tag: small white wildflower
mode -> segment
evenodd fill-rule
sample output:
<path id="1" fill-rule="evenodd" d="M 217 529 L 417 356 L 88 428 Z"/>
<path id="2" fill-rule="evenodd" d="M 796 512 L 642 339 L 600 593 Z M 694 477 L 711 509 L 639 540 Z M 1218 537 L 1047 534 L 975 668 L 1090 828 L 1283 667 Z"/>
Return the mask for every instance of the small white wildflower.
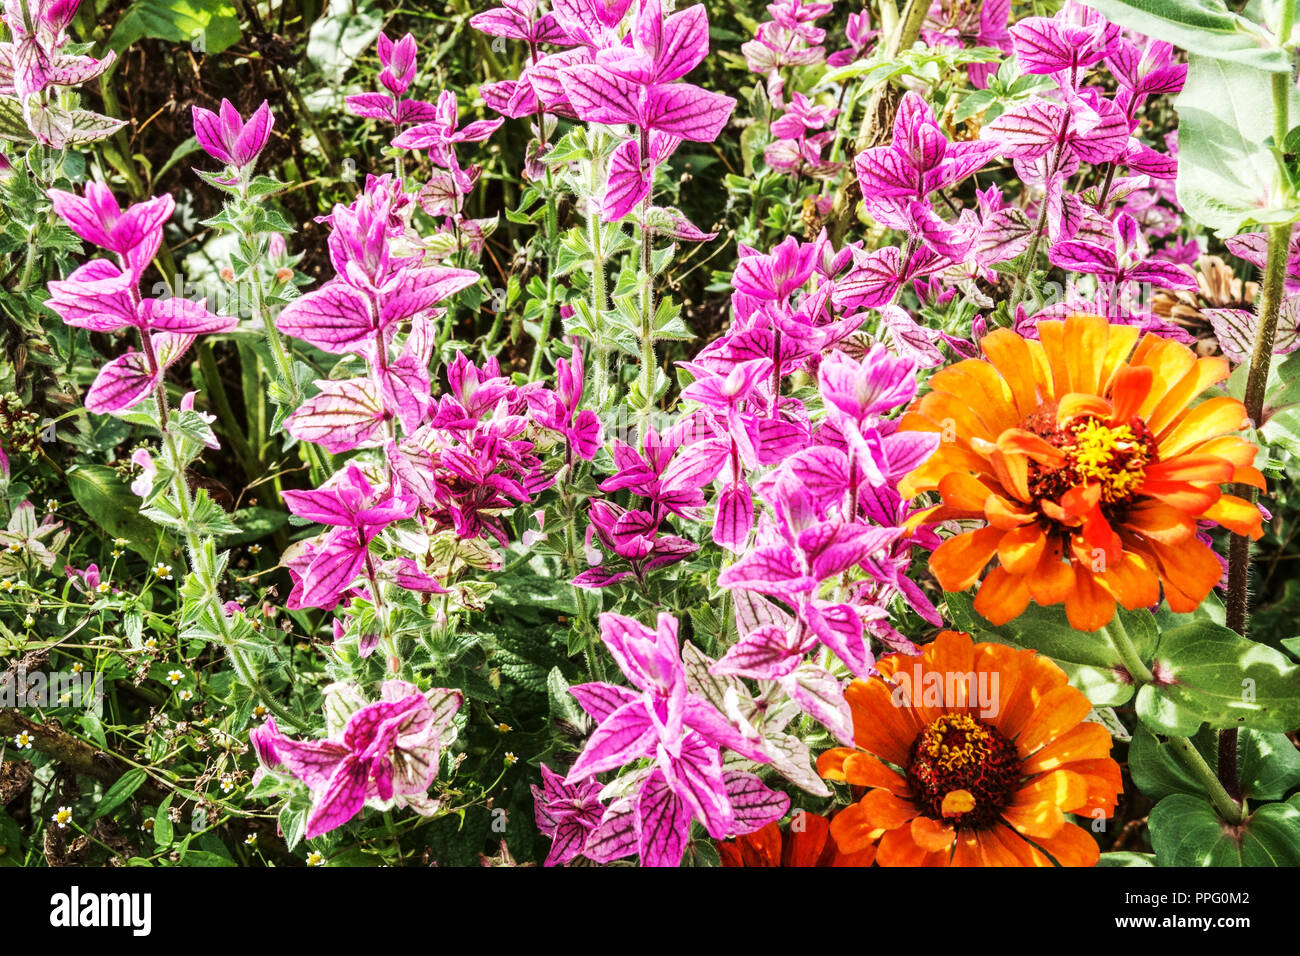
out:
<path id="1" fill-rule="evenodd" d="M 57 511 L 59 507 L 59 502 L 55 499 L 46 499 L 45 506 L 46 511 L 52 513 Z"/>
<path id="2" fill-rule="evenodd" d="M 66 828 L 67 824 L 71 822 L 73 817 L 71 809 L 66 806 L 62 806 L 52 815 L 51 820 L 60 828 Z"/>
<path id="3" fill-rule="evenodd" d="M 169 683 L 173 686 L 177 686 L 184 677 L 184 672 L 178 669 L 172 669 L 167 673 L 166 678 Z"/>
<path id="4" fill-rule="evenodd" d="M 179 691 L 178 696 L 181 701 L 188 701 L 192 699 L 194 695 L 193 691 L 189 689 L 184 689 Z"/>
<path id="5" fill-rule="evenodd" d="M 252 555 L 256 555 L 260 553 L 262 549 L 260 545 L 256 544 L 251 544 L 248 549 L 249 553 Z"/>
<path id="6" fill-rule="evenodd" d="M 154 566 L 153 573 L 159 578 L 163 580 L 173 580 L 172 570 L 171 566 L 164 564 L 160 562 Z"/>
<path id="7" fill-rule="evenodd" d="M 114 545 L 120 548 L 128 545 L 128 540 L 124 538 L 119 537 L 114 539 Z"/>
<path id="8" fill-rule="evenodd" d="M 251 833 L 246 836 L 244 841 L 245 845 L 251 846 L 255 846 L 257 843 L 257 836 L 255 833 Z"/>
<path id="9" fill-rule="evenodd" d="M 235 787 L 235 781 L 231 775 L 223 775 L 218 782 L 223 793 L 229 793 L 233 791 Z"/>
<path id="10" fill-rule="evenodd" d="M 516 755 L 512 752 L 506 752 L 504 759 L 506 767 L 512 766 L 517 760 Z"/>
<path id="11" fill-rule="evenodd" d="M 258 704 L 253 709 L 252 714 L 256 719 L 264 721 L 268 715 L 269 711 L 264 705 Z"/>
<path id="12" fill-rule="evenodd" d="M 325 862 L 323 854 L 318 851 L 313 851 L 308 856 L 306 861 L 307 865 L 312 867 L 323 866 Z"/>
<path id="13" fill-rule="evenodd" d="M 18 749 L 31 749 L 32 745 L 32 738 L 27 732 L 19 732 L 14 739 L 14 743 Z"/>
<path id="14" fill-rule="evenodd" d="M 71 668 L 72 672 L 79 674 L 84 671 L 84 664 L 81 662 L 74 662 Z"/>

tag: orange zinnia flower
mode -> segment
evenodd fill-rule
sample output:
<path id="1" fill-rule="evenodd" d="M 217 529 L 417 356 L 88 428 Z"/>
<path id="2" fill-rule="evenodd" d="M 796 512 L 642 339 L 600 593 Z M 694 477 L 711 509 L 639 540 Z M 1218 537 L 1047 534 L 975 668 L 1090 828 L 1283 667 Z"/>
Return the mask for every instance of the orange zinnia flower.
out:
<path id="1" fill-rule="evenodd" d="M 876 863 L 882 866 L 1052 866 L 1091 866 L 1099 859 L 1099 847 L 1086 830 L 1067 821 L 1064 813 L 1110 817 L 1122 787 L 1119 766 L 1109 755 L 1112 737 L 1102 724 L 1084 721 L 1092 706 L 1049 658 L 994 643 L 973 644 L 968 634 L 945 631 L 918 656 L 890 655 L 877 662 L 880 676 L 853 682 L 845 693 L 852 710 L 856 748 L 835 748 L 820 755 L 817 768 L 824 778 L 870 788 L 860 800 L 834 817 L 829 828 L 841 852 L 852 853 L 876 844 Z"/>
<path id="2" fill-rule="evenodd" d="M 1233 434 L 1248 423 L 1243 403 L 1223 396 L 1191 404 L 1203 391 L 1228 376 L 1228 363 L 1221 357 L 1199 358 L 1184 345 L 1148 333 L 1139 344 L 1136 327 L 1110 324 L 1098 316 L 1075 315 L 1064 321 L 1039 322 L 1040 341 L 1028 340 L 1007 329 L 995 331 L 981 340 L 986 359 L 967 359 L 933 375 L 931 387 L 899 424 L 904 429 L 941 432 L 944 440 L 933 456 L 899 483 L 904 496 L 937 489 L 944 503 L 916 516 L 913 522 L 980 517 L 987 526 L 946 539 L 932 554 L 929 566 L 945 591 L 962 591 L 974 584 L 995 555 L 999 563 L 982 581 L 974 608 L 996 625 L 1022 614 L 1031 599 L 1044 606 L 1064 602 L 1071 627 L 1095 632 L 1113 619 L 1116 601 L 1131 610 L 1157 604 L 1161 585 L 1172 611 L 1193 612 L 1222 576 L 1222 566 L 1212 550 L 1196 538 L 1198 520 L 1210 520 L 1238 533 L 1261 537 L 1261 514 L 1256 506 L 1219 488 L 1229 480 L 1265 488 L 1262 474 L 1252 466 L 1257 448 Z"/>
<path id="3" fill-rule="evenodd" d="M 841 853 L 831 834 L 831 822 L 821 816 L 804 812 L 797 828 L 794 821 L 786 832 L 774 821 L 752 833 L 740 836 L 734 840 L 717 843 L 721 864 L 725 867 L 869 867 L 876 853 L 874 844 L 852 854 Z"/>

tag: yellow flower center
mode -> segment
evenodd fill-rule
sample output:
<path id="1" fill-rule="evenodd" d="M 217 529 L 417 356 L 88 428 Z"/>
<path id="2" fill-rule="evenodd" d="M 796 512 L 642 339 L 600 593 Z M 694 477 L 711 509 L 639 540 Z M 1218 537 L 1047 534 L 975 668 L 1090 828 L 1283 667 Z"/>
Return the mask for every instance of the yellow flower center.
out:
<path id="1" fill-rule="evenodd" d="M 1084 483 L 1095 483 L 1101 485 L 1103 501 L 1111 503 L 1125 499 L 1137 491 L 1143 482 L 1146 466 L 1152 457 L 1150 445 L 1145 436 L 1137 434 L 1133 425 L 1107 425 L 1093 417 L 1080 417 L 1069 422 L 1063 430 L 1073 439 L 1063 447 L 1070 464 Z"/>
<path id="2" fill-rule="evenodd" d="M 1014 744 L 993 727 L 968 714 L 948 713 L 931 722 L 918 736 L 912 745 L 905 775 L 917 806 L 925 815 L 959 827 L 979 829 L 991 825 L 1010 802 L 1021 777 L 1019 757 Z"/>

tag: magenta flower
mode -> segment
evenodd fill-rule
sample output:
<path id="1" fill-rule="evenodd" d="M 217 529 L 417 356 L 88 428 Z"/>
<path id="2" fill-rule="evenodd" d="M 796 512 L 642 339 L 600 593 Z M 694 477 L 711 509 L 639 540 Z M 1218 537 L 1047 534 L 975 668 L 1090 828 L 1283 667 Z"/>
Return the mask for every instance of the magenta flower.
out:
<path id="1" fill-rule="evenodd" d="M 201 148 L 218 161 L 241 170 L 252 165 L 267 144 L 275 120 L 265 100 L 245 123 L 229 100 L 224 98 L 217 113 L 196 106 L 192 108 L 194 132 Z"/>
<path id="2" fill-rule="evenodd" d="M 718 136 L 734 108 L 736 100 L 687 83 L 674 83 L 702 61 L 708 50 L 708 24 L 704 5 L 697 4 L 664 18 L 659 0 L 645 0 L 637 15 L 630 43 L 600 50 L 594 64 L 572 66 L 560 73 L 563 86 L 580 119 L 605 125 L 630 124 L 642 130 L 658 130 L 680 138 L 711 143 Z"/>
<path id="3" fill-rule="evenodd" d="M 461 692 L 438 687 L 422 693 L 412 684 L 391 679 L 383 684 L 381 701 L 367 704 L 354 688 L 332 687 L 326 691 L 327 739 L 298 741 L 281 734 L 272 718 L 252 731 L 249 737 L 263 771 L 285 774 L 308 784 L 313 800 L 304 835 L 308 840 L 346 824 L 369 803 L 377 807 L 408 806 L 427 816 L 438 808 L 426 793 L 437 775 L 440 748 L 456 736 L 450 722 L 464 700 Z"/>
<path id="4" fill-rule="evenodd" d="M 572 360 L 559 359 L 556 364 L 557 378 L 557 391 L 547 390 L 529 391 L 527 398 L 537 424 L 561 433 L 565 437 L 567 463 L 572 464 L 573 454 L 589 462 L 595 455 L 603 442 L 603 427 L 596 412 L 591 409 L 580 409 L 583 386 L 583 360 L 581 344 L 574 339 Z"/>
<path id="5" fill-rule="evenodd" d="M 414 37 L 409 33 L 396 42 L 381 32 L 377 41 L 377 51 L 381 66 L 379 81 L 385 91 L 349 95 L 345 101 L 345 109 L 354 115 L 387 121 L 400 128 L 405 125 L 430 121 L 437 116 L 432 104 L 404 97 L 417 72 L 417 49 Z"/>
<path id="6" fill-rule="evenodd" d="M 67 325 L 108 333 L 133 326 L 139 335 L 143 351 L 130 351 L 108 362 L 99 372 L 85 399 L 86 409 L 98 413 L 115 413 L 129 410 L 158 388 L 168 367 L 182 356 L 197 335 L 230 331 L 238 319 L 211 314 L 202 303 L 176 297 L 141 298 L 138 287 L 141 276 L 161 244 L 163 226 L 175 207 L 168 195 L 121 210 L 111 192 L 102 184 L 90 183 L 84 197 L 51 189 L 49 194 L 55 210 L 79 236 L 117 254 L 117 262 L 95 258 L 77 268 L 66 279 L 49 281 L 51 296 L 47 304 Z"/>
<path id="7" fill-rule="evenodd" d="M 1076 86 L 1083 70 L 1104 59 L 1115 50 L 1121 33 L 1120 26 L 1110 23 L 1100 14 L 1076 0 L 1069 0 L 1054 17 L 1028 17 L 1017 22 L 1010 30 L 1019 64 L 1025 73 L 1050 75 L 1069 74 L 1058 78 L 1072 87 Z"/>
<path id="8" fill-rule="evenodd" d="M 960 261 L 971 246 L 974 231 L 969 212 L 955 223 L 942 220 L 930 202 L 929 194 L 956 184 L 986 164 L 999 148 L 990 142 L 949 142 L 936 120 L 929 104 L 917 94 L 909 91 L 900 103 L 890 144 L 865 150 L 856 157 L 855 164 L 867 212 L 880 223 L 916 236 L 939 255 Z"/>
<path id="9" fill-rule="evenodd" d="M 553 841 L 544 863 L 548 867 L 565 864 L 581 854 L 590 834 L 599 824 L 606 808 L 599 798 L 601 785 L 591 777 L 576 784 L 568 784 L 563 777 L 542 763 L 540 767 L 544 786 L 531 785 L 535 806 L 535 819 L 539 830 Z"/>
<path id="10" fill-rule="evenodd" d="M 413 495 L 397 492 L 391 487 L 377 492 L 355 464 L 350 464 L 329 485 L 310 491 L 284 491 L 285 502 L 293 513 L 301 517 L 337 528 L 319 548 L 302 574 L 303 589 L 300 601 L 303 606 L 322 606 L 337 601 L 341 593 L 351 585 L 366 564 L 369 543 L 390 524 L 414 516 L 418 504 Z"/>
<path id="11" fill-rule="evenodd" d="M 53 86 L 78 86 L 104 73 L 115 62 L 116 54 L 111 51 L 102 59 L 62 52 L 71 39 L 66 31 L 75 16 L 80 0 L 29 0 L 24 4 L 7 0 L 0 18 L 8 29 L 9 41 L 0 43 L 0 96 L 13 96 L 27 106 L 33 96 Z M 41 142 L 62 148 L 59 129 L 43 129 L 36 123 L 34 131 Z M 102 135 L 109 135 L 125 122 L 99 117 L 108 124 Z"/>
<path id="12" fill-rule="evenodd" d="M 49 190 L 48 195 L 55 211 L 79 237 L 117 255 L 126 261 L 123 266 L 139 276 L 155 255 L 162 239 L 162 227 L 170 220 L 175 208 L 175 200 L 169 195 L 164 195 L 121 209 L 112 191 L 104 184 L 92 181 L 86 184 L 83 196 L 59 190 Z"/>
<path id="13" fill-rule="evenodd" d="M 756 743 L 740 734 L 712 704 L 689 691 L 678 641 L 678 621 L 669 614 L 660 614 L 656 631 L 620 614 L 606 613 L 600 616 L 602 639 L 622 671 L 638 690 L 598 682 L 575 686 L 570 690 L 582 707 L 600 722 L 564 781 L 572 785 L 647 757 L 654 763 L 636 777 L 640 782 L 635 796 L 609 807 L 598 829 L 589 835 L 585 854 L 600 862 L 636 851 L 645 866 L 677 866 L 684 851 L 692 817 L 700 820 L 713 838 L 750 832 L 784 815 L 789 805 L 788 796 L 772 791 L 751 774 L 741 774 L 730 780 L 724 775 L 720 750 L 725 747 L 762 764 L 770 760 Z"/>

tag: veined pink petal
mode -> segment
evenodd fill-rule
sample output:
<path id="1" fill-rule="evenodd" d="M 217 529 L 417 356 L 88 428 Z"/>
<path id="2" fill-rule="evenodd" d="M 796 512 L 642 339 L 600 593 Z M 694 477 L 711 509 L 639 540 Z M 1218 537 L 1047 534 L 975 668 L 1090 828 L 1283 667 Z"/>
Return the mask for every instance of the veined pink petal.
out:
<path id="1" fill-rule="evenodd" d="M 655 84 L 647 88 L 644 112 L 644 126 L 698 142 L 714 142 L 726 124 L 736 104 L 736 99 L 707 91 L 690 83 Z"/>
<path id="2" fill-rule="evenodd" d="M 637 835 L 637 849 L 642 867 L 674 867 L 680 864 L 689 837 L 691 813 L 686 804 L 669 786 L 662 771 L 657 767 L 638 792 L 635 807 L 635 831 Z"/>
<path id="3" fill-rule="evenodd" d="M 177 296 L 164 299 L 145 299 L 140 310 L 142 323 L 151 329 L 193 335 L 219 333 L 229 331 L 238 325 L 237 317 L 219 316 L 209 312 L 203 303 L 190 300 Z"/>
<path id="4" fill-rule="evenodd" d="M 376 320 L 370 303 L 363 294 L 344 282 L 333 281 L 293 301 L 281 311 L 275 322 L 276 328 L 284 334 L 299 338 L 328 352 L 337 354 L 355 351 L 361 344 L 370 342 L 377 330 Z"/>
<path id="5" fill-rule="evenodd" d="M 359 378 L 339 381 L 320 380 L 316 383 L 321 392 L 305 402 L 285 423 L 289 433 L 303 440 L 320 444 L 332 453 L 381 444 L 383 437 L 382 429 L 385 413 L 382 401 L 370 379 Z"/>
<path id="6" fill-rule="evenodd" d="M 611 125 L 627 123 L 640 126 L 642 119 L 642 88 L 595 65 L 579 64 L 559 70 L 559 77 L 568 101 L 579 117 L 585 121 Z"/>
<path id="7" fill-rule="evenodd" d="M 161 374 L 149 372 L 144 352 L 129 352 L 108 362 L 99 372 L 87 393 L 84 404 L 88 411 L 99 414 L 110 414 L 132 408 L 149 395 Z"/>

